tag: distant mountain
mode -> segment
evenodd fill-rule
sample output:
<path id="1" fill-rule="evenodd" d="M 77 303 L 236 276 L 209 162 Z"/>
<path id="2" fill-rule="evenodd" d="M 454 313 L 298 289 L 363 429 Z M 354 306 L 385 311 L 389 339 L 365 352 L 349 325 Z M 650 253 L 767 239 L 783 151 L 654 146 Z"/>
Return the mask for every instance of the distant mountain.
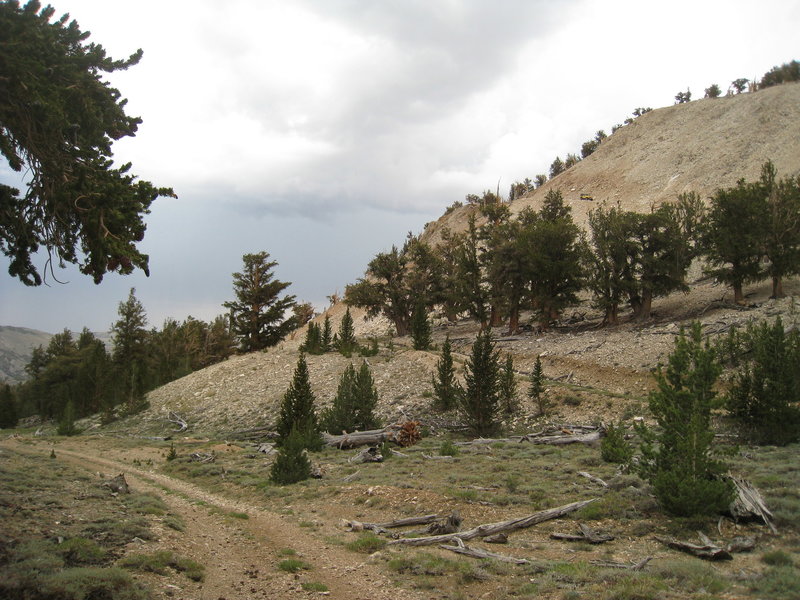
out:
<path id="1" fill-rule="evenodd" d="M 47 347 L 53 334 L 32 329 L 10 326 L 0 326 L 0 382 L 4 381 L 10 384 L 20 383 L 28 378 L 24 368 L 30 361 L 34 349 L 39 346 Z M 94 334 L 106 344 L 107 349 L 111 350 L 110 335 L 106 332 Z M 78 333 L 73 332 L 73 336 L 77 339 Z"/>

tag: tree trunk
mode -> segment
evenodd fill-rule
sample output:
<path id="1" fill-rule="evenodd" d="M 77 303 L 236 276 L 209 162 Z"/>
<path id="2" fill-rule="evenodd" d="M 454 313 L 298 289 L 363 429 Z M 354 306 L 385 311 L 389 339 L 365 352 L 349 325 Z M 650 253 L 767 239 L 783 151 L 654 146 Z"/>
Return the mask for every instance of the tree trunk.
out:
<path id="1" fill-rule="evenodd" d="M 785 296 L 783 290 L 782 281 L 782 277 L 777 276 L 773 276 L 772 281 L 772 298 L 784 298 Z"/>
<path id="2" fill-rule="evenodd" d="M 492 305 L 490 311 L 490 327 L 498 327 L 502 325 L 503 321 L 503 317 L 501 311 L 494 305 Z"/>
<path id="3" fill-rule="evenodd" d="M 734 298 L 734 303 L 741 306 L 745 304 L 743 292 L 743 288 L 741 283 L 738 282 L 733 284 Z"/>
<path id="4" fill-rule="evenodd" d="M 644 290 L 634 311 L 634 320 L 639 321 L 637 322 L 645 321 L 650 318 L 653 295 L 651 290 Z"/>
<path id="5" fill-rule="evenodd" d="M 614 304 L 606 307 L 605 315 L 603 320 L 603 324 L 606 325 L 615 326 L 619 324 L 618 309 L 618 304 Z"/>
<path id="6" fill-rule="evenodd" d="M 508 335 L 514 335 L 519 331 L 519 327 L 520 311 L 518 306 L 514 306 L 516 307 L 511 308 L 509 316 L 509 322 Z"/>

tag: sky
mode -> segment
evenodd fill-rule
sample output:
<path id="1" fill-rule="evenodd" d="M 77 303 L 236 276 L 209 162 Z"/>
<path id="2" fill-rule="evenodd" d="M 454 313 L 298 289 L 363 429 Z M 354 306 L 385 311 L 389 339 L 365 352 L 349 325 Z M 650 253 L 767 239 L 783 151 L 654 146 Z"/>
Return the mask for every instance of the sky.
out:
<path id="1" fill-rule="evenodd" d="M 99 286 L 73 268 L 56 271 L 46 285 L 30 289 L 6 274 L 0 276 L 0 324 L 56 332 L 64 329 L 106 331 L 116 319 L 118 306 L 134 287 L 153 327 L 161 327 L 165 318 L 210 320 L 224 312 L 222 303 L 233 299 L 232 274 L 242 269 L 242 255 L 266 250 L 275 262 L 274 277 L 293 284 L 286 291 L 322 310 L 330 296 L 361 277 L 370 259 L 439 217 L 451 203 L 499 186 L 504 195 L 513 182 L 547 172 L 554 157 L 578 152 L 583 142 L 629 117 L 634 108 L 672 105 L 677 92 L 690 89 L 696 99 L 714 82 L 725 91 L 734 78 L 759 78 L 772 67 L 798 58 L 797 33 L 800 29 L 800 0 L 650 0 L 227 0 L 52 0 L 58 16 L 66 12 L 116 59 L 144 49 L 140 64 L 107 78 L 128 100 L 127 113 L 144 119 L 136 136 L 114 143 L 115 161 L 133 163 L 132 174 L 175 191 L 179 199 L 162 198 L 153 203 L 141 249 L 150 255 L 150 276 L 108 274 Z M 20 186 L 6 165 L 0 165 L 0 181 Z M 9 260 L 0 256 L 0 265 L 6 273 Z"/>

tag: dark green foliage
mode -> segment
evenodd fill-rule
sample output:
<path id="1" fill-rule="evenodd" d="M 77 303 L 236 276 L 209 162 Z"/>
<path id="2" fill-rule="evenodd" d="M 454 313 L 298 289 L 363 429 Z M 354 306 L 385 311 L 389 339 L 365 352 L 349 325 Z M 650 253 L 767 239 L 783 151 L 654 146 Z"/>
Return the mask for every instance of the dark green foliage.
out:
<path id="1" fill-rule="evenodd" d="M 476 219 L 474 214 L 469 216 L 467 233 L 459 238 L 459 243 L 455 251 L 455 271 L 456 275 L 453 281 L 453 287 L 457 292 L 460 301 L 454 304 L 462 310 L 467 310 L 472 318 L 479 322 L 482 326 L 488 324 L 489 314 L 488 306 L 489 300 L 489 292 L 484 283 L 482 268 L 482 262 L 480 254 L 481 236 L 477 227 Z"/>
<path id="2" fill-rule="evenodd" d="M 13 428 L 17 425 L 18 419 L 18 415 L 15 397 L 11 388 L 7 383 L 0 387 L 0 429 L 9 428 Z"/>
<path id="3" fill-rule="evenodd" d="M 459 409 L 471 433 L 478 436 L 488 436 L 496 433 L 499 427 L 497 420 L 499 409 L 499 379 L 500 373 L 499 354 L 495 349 L 490 330 L 486 330 L 478 335 L 472 347 L 471 357 L 467 361 L 465 365 L 465 386 L 463 392 L 459 397 Z"/>
<path id="4" fill-rule="evenodd" d="M 233 331 L 239 339 L 241 351 L 246 352 L 261 350 L 275 345 L 296 327 L 295 316 L 285 317 L 286 313 L 295 306 L 295 297 L 291 295 L 279 296 L 291 283 L 275 280 L 272 271 L 278 262 L 270 261 L 268 252 L 261 252 L 256 254 L 245 254 L 243 258 L 244 270 L 233 274 L 233 284 L 236 300 L 227 302 L 222 305 L 230 310 L 231 326 Z"/>
<path id="5" fill-rule="evenodd" d="M 743 93 L 747 88 L 748 82 L 749 84 L 749 79 L 745 78 L 738 78 L 731 82 L 731 88 L 736 91 L 737 95 Z"/>
<path id="6" fill-rule="evenodd" d="M 357 372 L 351 363 L 342 374 L 337 389 L 337 393 L 331 407 L 324 412 L 321 420 L 323 430 L 336 435 L 357 430 L 362 431 L 372 429 L 378 426 L 374 411 L 377 405 L 378 396 L 368 364 L 364 360 Z"/>
<path id="7" fill-rule="evenodd" d="M 307 328 L 306 337 L 300 348 L 300 351 L 309 354 L 316 355 L 323 354 L 325 351 L 323 345 L 321 328 L 315 322 L 309 322 Z"/>
<path id="8" fill-rule="evenodd" d="M 701 325 L 695 321 L 688 333 L 682 329 L 665 370 L 660 368 L 656 374 L 658 389 L 650 393 L 649 400 L 650 409 L 659 427 L 656 433 L 642 426 L 639 430 L 642 440 L 642 454 L 641 473 L 653 486 L 656 497 L 667 512 L 680 516 L 714 514 L 726 508 L 733 495 L 728 482 L 716 477 L 725 471 L 725 466 L 711 457 L 714 436 L 710 422 L 711 410 L 717 404 L 713 387 L 721 371 L 714 351 L 707 342 L 703 343 Z"/>
<path id="9" fill-rule="evenodd" d="M 561 158 L 557 156 L 551 164 L 550 166 L 549 173 L 550 179 L 554 178 L 558 175 L 566 170 L 564 163 Z"/>
<path id="10" fill-rule="evenodd" d="M 425 306 L 418 302 L 415 308 L 412 316 L 411 331 L 413 346 L 414 350 L 429 350 L 431 343 L 431 336 L 432 330 Z"/>
<path id="11" fill-rule="evenodd" d="M 800 81 L 800 62 L 794 60 L 783 64 L 779 67 L 775 66 L 763 76 L 759 83 L 759 88 L 764 88 L 784 83 Z"/>
<path id="12" fill-rule="evenodd" d="M 305 452 L 305 436 L 294 425 L 288 435 L 284 438 L 270 472 L 270 481 L 282 485 L 295 483 L 309 478 L 311 474 L 311 464 Z"/>
<path id="13" fill-rule="evenodd" d="M 437 372 L 433 379 L 434 409 L 442 411 L 448 411 L 455 408 L 461 391 L 455 377 L 455 372 L 452 355 L 452 347 L 448 336 L 443 344 L 441 356 L 437 363 Z"/>
<path id="14" fill-rule="evenodd" d="M 704 98 L 717 98 L 721 95 L 721 91 L 720 87 L 716 84 L 712 84 L 712 85 L 705 89 L 704 94 L 705 92 Z"/>
<path id="15" fill-rule="evenodd" d="M 785 445 L 800 440 L 800 348 L 800 333 L 795 330 L 787 334 L 779 317 L 772 325 L 765 322 L 758 325 L 750 325 L 740 341 L 742 356 L 746 363 L 735 372 L 732 386 L 728 394 L 726 406 L 750 441 L 759 444 Z"/>
<path id="16" fill-rule="evenodd" d="M 134 136 L 142 119 L 125 115 L 126 99 L 101 76 L 136 65 L 142 56 L 141 49 L 125 60 L 113 60 L 99 44 L 85 42 L 89 35 L 66 15 L 51 23 L 55 8 L 31 1 L 21 8 L 17 1 L 0 3 L 3 97 L 0 107 L 0 151 L 12 170 L 26 173 L 25 193 L 0 184 L 0 249 L 10 260 L 9 273 L 29 286 L 43 283 L 31 256 L 43 246 L 56 263 L 74 263 L 98 284 L 109 270 L 129 275 L 136 267 L 148 273 L 148 256 L 136 249 L 145 232 L 144 216 L 158 196 L 175 196 L 170 188 L 158 188 L 129 174 L 130 163 L 113 169 L 111 148 L 113 140 Z"/>
<path id="17" fill-rule="evenodd" d="M 166 458 L 167 462 L 175 460 L 178 457 L 177 452 L 174 446 L 174 443 L 171 443 L 170 448 L 167 455 L 166 454 Z"/>
<path id="18" fill-rule="evenodd" d="M 763 214 L 765 238 L 763 244 L 764 255 L 769 260 L 765 273 L 773 280 L 773 297 L 783 297 L 782 281 L 785 277 L 800 273 L 800 176 L 777 179 L 777 172 L 772 162 L 768 160 L 762 167 L 760 180 L 756 186 L 765 200 L 766 209 Z"/>
<path id="19" fill-rule="evenodd" d="M 686 92 L 678 92 L 675 97 L 675 103 L 678 104 L 687 103 L 691 101 L 691 91 L 687 88 Z"/>
<path id="20" fill-rule="evenodd" d="M 537 355 L 533 370 L 530 377 L 530 386 L 527 393 L 537 406 L 540 415 L 544 416 L 547 410 L 549 404 L 545 393 L 543 369 L 539 354 Z"/>
<path id="21" fill-rule="evenodd" d="M 335 343 L 337 351 L 343 355 L 349 357 L 352 353 L 358 349 L 358 344 L 355 335 L 354 323 L 350 311 L 348 307 L 340 323 L 339 331 L 335 337 L 336 343 Z"/>
<path id="22" fill-rule="evenodd" d="M 308 369 L 305 356 L 301 354 L 294 372 L 293 379 L 282 400 L 276 429 L 279 436 L 278 444 L 283 445 L 291 432 L 295 430 L 303 447 L 312 450 L 317 450 L 321 448 L 322 442 L 314 406 L 315 402 L 315 397 L 311 389 Z"/>
<path id="23" fill-rule="evenodd" d="M 510 417 L 516 414 L 519 410 L 519 405 L 516 397 L 517 389 L 517 384 L 514 373 L 513 357 L 508 353 L 499 377 L 499 396 L 501 412 L 506 417 Z"/>
<path id="24" fill-rule="evenodd" d="M 332 332 L 332 326 L 330 316 L 326 314 L 322 328 L 320 336 L 321 340 L 321 348 L 323 352 L 327 352 L 331 350 L 333 333 Z"/>
<path id="25" fill-rule="evenodd" d="M 615 425 L 611 423 L 606 426 L 605 436 L 601 441 L 601 456 L 604 461 L 612 463 L 623 464 L 627 464 L 633 456 L 633 448 L 625 438 L 623 428 L 619 425 Z"/>
<path id="26" fill-rule="evenodd" d="M 183 573 L 190 579 L 194 581 L 204 581 L 204 566 L 191 559 L 181 557 L 168 550 L 160 550 L 150 554 L 131 554 L 118 561 L 118 565 L 125 568 L 165 575 L 168 568 Z"/>

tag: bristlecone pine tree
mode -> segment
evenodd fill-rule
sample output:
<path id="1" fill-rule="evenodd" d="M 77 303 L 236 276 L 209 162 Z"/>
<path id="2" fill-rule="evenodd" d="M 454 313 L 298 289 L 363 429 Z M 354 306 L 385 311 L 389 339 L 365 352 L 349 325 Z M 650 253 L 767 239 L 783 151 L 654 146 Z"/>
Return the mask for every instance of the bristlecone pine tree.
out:
<path id="1" fill-rule="evenodd" d="M 303 447 L 316 451 L 322 447 L 320 432 L 314 407 L 315 403 L 315 397 L 311 389 L 308 369 L 305 356 L 301 353 L 296 367 L 292 381 L 283 398 L 276 428 L 279 437 L 278 442 L 281 446 L 287 439 L 292 430 L 295 429 L 300 437 Z"/>
<path id="2" fill-rule="evenodd" d="M 357 372 L 351 363 L 341 375 L 334 400 L 332 406 L 323 413 L 322 419 L 322 428 L 332 434 L 337 435 L 345 432 L 362 431 L 372 429 L 378 426 L 374 411 L 377 405 L 378 395 L 368 364 L 364 360 Z"/>
<path id="3" fill-rule="evenodd" d="M 277 457 L 270 470 L 270 481 L 282 485 L 295 483 L 309 478 L 311 473 L 311 464 L 305 452 L 305 436 L 293 426 L 288 435 L 279 449 Z"/>
<path id="4" fill-rule="evenodd" d="M 533 370 L 530 379 L 530 386 L 528 392 L 529 397 L 533 400 L 537 407 L 541 416 L 545 415 L 548 405 L 547 398 L 545 394 L 544 379 L 542 364 L 539 355 L 537 355 Z"/>
<path id="5" fill-rule="evenodd" d="M 13 392 L 11 388 L 8 384 L 4 384 L 0 389 L 0 428 L 12 428 L 16 426 L 18 421 L 18 414 L 15 400 Z"/>
<path id="6" fill-rule="evenodd" d="M 465 365 L 465 388 L 459 399 L 459 405 L 460 411 L 471 433 L 478 436 L 488 436 L 496 433 L 499 428 L 497 417 L 499 409 L 499 378 L 500 374 L 499 355 L 495 349 L 490 330 L 486 329 L 478 335 L 472 347 L 471 357 L 467 361 Z"/>
<path id="7" fill-rule="evenodd" d="M 339 330 L 335 338 L 336 349 L 343 355 L 348 357 L 359 348 L 356 340 L 353 320 L 349 306 L 341 319 Z"/>
<path id="8" fill-rule="evenodd" d="M 456 380 L 451 349 L 451 344 L 448 336 L 443 344 L 441 356 L 437 364 L 437 372 L 432 381 L 434 400 L 434 409 L 442 411 L 448 411 L 456 408 L 461 389 Z"/>
<path id="9" fill-rule="evenodd" d="M 682 329 L 665 370 L 660 368 L 655 375 L 658 389 L 650 393 L 649 407 L 659 426 L 655 432 L 644 427 L 637 428 L 643 440 L 641 448 L 642 452 L 641 473 L 653 485 L 656 497 L 667 512 L 679 516 L 714 514 L 725 509 L 733 497 L 729 482 L 719 478 L 726 466 L 711 457 L 714 435 L 710 421 L 711 410 L 715 403 L 714 385 L 721 371 L 715 352 L 707 342 L 703 343 L 701 325 L 695 321 L 688 334 Z"/>
<path id="10" fill-rule="evenodd" d="M 512 416 L 517 412 L 519 407 L 516 399 L 517 383 L 514 374 L 513 357 L 508 353 L 499 379 L 499 390 L 502 413 L 506 418 Z"/>
<path id="11" fill-rule="evenodd" d="M 421 303 L 417 303 L 412 314 L 411 331 L 413 346 L 414 350 L 429 350 L 431 343 L 431 326 L 425 306 Z"/>

